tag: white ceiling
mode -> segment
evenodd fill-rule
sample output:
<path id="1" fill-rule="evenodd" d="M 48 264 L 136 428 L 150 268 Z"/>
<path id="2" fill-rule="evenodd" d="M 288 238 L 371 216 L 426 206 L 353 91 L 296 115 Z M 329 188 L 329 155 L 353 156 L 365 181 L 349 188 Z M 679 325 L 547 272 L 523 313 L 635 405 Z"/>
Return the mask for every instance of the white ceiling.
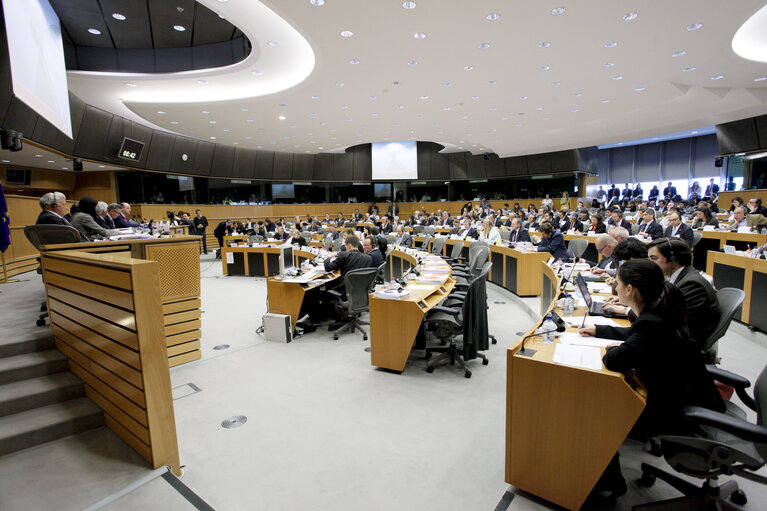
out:
<path id="1" fill-rule="evenodd" d="M 405 9 L 401 0 L 329 0 L 317 7 L 308 0 L 271 1 L 241 0 L 198 0 L 242 29 L 258 50 L 243 61 L 227 68 L 165 75 L 123 75 L 69 72 L 69 88 L 87 103 L 181 135 L 253 149 L 311 153 L 336 151 L 361 143 L 391 140 L 435 141 L 451 151 L 491 152 L 508 156 L 608 144 L 688 130 L 767 113 L 767 71 L 767 65 L 738 57 L 730 47 L 735 32 L 765 4 L 762 0 L 581 1 L 416 0 L 414 9 Z M 493 22 L 486 17 L 493 12 L 501 16 Z M 353 31 L 353 37 L 341 37 L 343 30 Z M 562 7 L 565 13 L 553 15 L 551 10 Z"/>

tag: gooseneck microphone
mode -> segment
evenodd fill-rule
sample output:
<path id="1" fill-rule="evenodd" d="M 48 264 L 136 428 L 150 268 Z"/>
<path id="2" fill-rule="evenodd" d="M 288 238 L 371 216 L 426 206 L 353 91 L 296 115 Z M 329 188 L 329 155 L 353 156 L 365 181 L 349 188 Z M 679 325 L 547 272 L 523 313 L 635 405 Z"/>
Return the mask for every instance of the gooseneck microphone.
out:
<path id="1" fill-rule="evenodd" d="M 549 330 L 541 332 L 535 332 L 531 334 L 524 337 L 522 341 L 522 345 L 519 353 L 524 355 L 528 355 L 525 349 L 524 344 L 525 340 L 531 337 L 542 335 L 555 332 L 564 332 L 566 329 L 564 322 L 558 324 L 556 329 Z M 527 350 L 530 352 L 529 355 L 530 356 L 536 352 L 536 350 Z"/>

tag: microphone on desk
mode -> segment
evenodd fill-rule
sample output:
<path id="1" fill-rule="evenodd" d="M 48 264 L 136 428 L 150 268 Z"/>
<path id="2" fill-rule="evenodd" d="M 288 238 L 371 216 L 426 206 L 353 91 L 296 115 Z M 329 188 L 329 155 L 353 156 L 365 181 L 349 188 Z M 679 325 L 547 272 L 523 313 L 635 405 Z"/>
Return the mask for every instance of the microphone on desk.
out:
<path id="1" fill-rule="evenodd" d="M 527 356 L 531 356 L 536 353 L 536 350 L 526 350 L 524 346 L 525 340 L 531 337 L 542 335 L 555 332 L 565 332 L 566 328 L 563 321 L 559 318 L 562 323 L 558 323 L 556 329 L 549 330 L 541 332 L 535 332 L 523 338 L 521 347 L 518 353 Z"/>

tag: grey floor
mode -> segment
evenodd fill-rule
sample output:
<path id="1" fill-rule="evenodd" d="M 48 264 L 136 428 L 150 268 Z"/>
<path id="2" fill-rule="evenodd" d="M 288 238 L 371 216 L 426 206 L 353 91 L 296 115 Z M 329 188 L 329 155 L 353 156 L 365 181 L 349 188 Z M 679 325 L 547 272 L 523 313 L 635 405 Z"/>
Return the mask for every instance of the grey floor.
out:
<path id="1" fill-rule="evenodd" d="M 222 276 L 220 261 L 202 256 L 203 359 L 171 370 L 179 445 L 184 474 L 182 482 L 217 510 L 390 509 L 495 510 L 508 490 L 514 497 L 508 510 L 545 510 L 557 507 L 508 486 L 504 481 L 505 348 L 534 323 L 538 298 L 520 298 L 489 284 L 490 328 L 500 342 L 489 350 L 490 365 L 474 364 L 472 379 L 465 379 L 458 369 L 444 368 L 427 375 L 423 361 L 413 360 L 401 375 L 372 368 L 360 334 L 345 334 L 336 342 L 324 328 L 286 344 L 267 342 L 255 332 L 266 309 L 265 279 Z M 0 510 L 80 510 L 149 473 L 152 468 L 105 427 L 0 458 Z M 43 290 L 39 275 L 27 272 L 20 283 L 0 285 L 2 335 L 25 335 L 32 327 Z M 767 359 L 767 337 L 735 323 L 721 343 L 722 366 L 754 380 Z M 647 490 L 634 484 L 641 460 L 665 466 L 662 460 L 645 453 L 641 444 L 628 442 L 621 448 L 623 472 L 629 481 L 629 492 L 614 507 L 623 511 L 636 504 L 679 495 L 662 482 Z M 172 510 L 195 509 L 163 479 L 156 479 L 107 506 L 109 510 L 155 509 Z M 767 490 L 754 483 L 739 481 L 749 496 L 748 509 L 763 509 Z M 235 429 L 222 428 L 222 420 L 239 415 L 247 416 L 247 422 Z M 223 344 L 230 345 L 221 351 L 212 348 Z M 588 510 L 599 507 L 587 502 Z"/>

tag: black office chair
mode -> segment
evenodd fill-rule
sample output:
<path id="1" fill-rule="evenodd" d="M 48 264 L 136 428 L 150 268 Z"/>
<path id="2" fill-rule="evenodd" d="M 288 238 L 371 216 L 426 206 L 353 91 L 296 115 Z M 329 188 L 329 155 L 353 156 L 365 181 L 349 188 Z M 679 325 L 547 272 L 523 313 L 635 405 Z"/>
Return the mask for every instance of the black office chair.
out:
<path id="1" fill-rule="evenodd" d="M 446 243 L 447 238 L 441 236 L 439 237 L 435 237 L 432 242 L 432 246 L 430 250 L 430 254 L 442 256 L 443 250 Z"/>
<path id="2" fill-rule="evenodd" d="M 455 227 L 451 229 L 448 234 L 450 235 L 454 235 L 459 233 L 460 232 L 460 228 L 459 227 Z"/>
<path id="3" fill-rule="evenodd" d="M 424 229 L 424 226 L 418 225 L 412 227 L 412 235 L 415 235 L 423 233 Z"/>
<path id="4" fill-rule="evenodd" d="M 262 235 L 252 235 L 247 238 L 246 243 L 251 244 L 251 245 L 255 243 L 260 243 L 264 240 Z"/>
<path id="5" fill-rule="evenodd" d="M 464 241 L 459 241 L 454 243 L 449 257 L 442 257 L 449 263 L 457 263 L 461 257 L 463 251 L 464 245 Z"/>
<path id="6" fill-rule="evenodd" d="M 420 249 L 424 251 L 428 251 L 429 249 L 429 245 L 432 239 L 432 235 L 428 234 L 425 234 L 424 237 L 422 244 L 420 248 Z"/>
<path id="7" fill-rule="evenodd" d="M 375 285 L 382 284 L 386 283 L 385 277 L 386 257 L 383 263 L 377 267 L 376 275 L 371 286 L 371 293 Z"/>
<path id="8" fill-rule="evenodd" d="M 724 336 L 735 314 L 745 299 L 746 293 L 742 290 L 735 288 L 723 288 L 717 291 L 717 300 L 719 304 L 720 314 L 720 318 L 716 328 L 712 334 L 705 342 L 703 348 L 706 363 L 711 364 L 715 364 L 719 363 L 718 352 L 718 342 L 720 338 Z"/>
<path id="9" fill-rule="evenodd" d="M 333 251 L 336 252 L 340 251 L 343 246 L 343 239 L 340 237 L 333 241 Z"/>
<path id="10" fill-rule="evenodd" d="M 360 321 L 361 313 L 369 311 L 369 291 L 378 272 L 378 268 L 362 268 L 364 269 L 350 270 L 344 277 L 345 295 L 339 291 L 335 290 L 329 290 L 328 293 L 338 298 L 337 307 L 346 319 L 346 322 L 334 330 L 333 336 L 334 340 L 338 340 L 338 333 L 348 328 L 351 332 L 358 330 L 363 333 L 363 340 L 367 340 L 367 332 L 361 327 L 370 323 Z"/>
<path id="11" fill-rule="evenodd" d="M 477 247 L 472 255 L 471 250 L 474 246 L 474 242 L 470 248 L 470 255 L 471 261 L 469 265 L 464 268 L 458 268 L 454 265 L 453 269 L 452 276 L 456 278 L 456 282 L 455 287 L 460 290 L 467 288 L 469 283 L 483 271 L 484 264 L 488 261 L 490 251 L 489 246 Z"/>
<path id="12" fill-rule="evenodd" d="M 78 230 L 72 226 L 48 224 L 26 225 L 23 230 L 25 235 L 32 245 L 40 252 L 43 245 L 72 243 L 81 242 L 81 236 Z M 41 313 L 36 321 L 36 326 L 44 326 L 48 315 L 46 302 L 43 301 L 40 308 Z M 42 275 L 42 268 L 40 264 L 37 269 L 37 273 Z"/>
<path id="13" fill-rule="evenodd" d="M 432 226 L 426 226 L 425 228 L 424 226 L 423 232 L 424 234 L 428 234 L 432 235 L 436 234 L 436 227 Z"/>
<path id="14" fill-rule="evenodd" d="M 469 379 L 472 375 L 467 362 L 476 358 L 481 359 L 484 366 L 490 362 L 480 351 L 486 351 L 489 347 L 486 286 L 488 273 L 492 265 L 489 261 L 483 264 L 482 272 L 469 285 L 465 293 L 455 293 L 450 306 L 440 305 L 433 307 L 424 320 L 425 329 L 432 332 L 435 337 L 441 340 L 442 344 L 426 348 L 427 372 L 432 373 L 435 367 L 443 363 L 453 365 L 458 364 L 464 371 L 464 376 Z M 442 353 L 437 357 L 431 360 L 431 353 Z"/>
<path id="15" fill-rule="evenodd" d="M 453 270 L 463 271 L 467 271 L 473 260 L 476 255 L 482 247 L 488 248 L 488 254 L 489 252 L 489 247 L 488 243 L 481 241 L 473 241 L 469 247 L 468 258 L 459 257 L 456 262 L 449 261 Z"/>
<path id="16" fill-rule="evenodd" d="M 709 371 L 716 380 L 734 387 L 745 404 L 757 412 L 757 424 L 747 422 L 743 411 L 733 414 L 731 410 L 734 404 L 729 405 L 726 414 L 699 407 L 687 407 L 684 412 L 687 419 L 698 425 L 703 433 L 695 437 L 673 436 L 659 436 L 662 454 L 674 471 L 706 481 L 699 487 L 672 474 L 645 463 L 641 465 L 642 475 L 639 481 L 644 487 L 652 486 L 659 478 L 684 494 L 682 498 L 636 506 L 633 510 L 678 509 L 739 509 L 747 503 L 747 498 L 734 479 L 718 485 L 717 480 L 720 475 L 736 475 L 767 485 L 767 477 L 754 473 L 764 466 L 767 458 L 767 365 L 756 380 L 753 400 L 744 390 L 751 385 L 745 378 L 709 365 Z"/>
<path id="17" fill-rule="evenodd" d="M 325 237 L 323 240 L 323 247 L 326 251 L 331 249 L 333 245 L 335 240 L 334 241 L 332 237 Z"/>

